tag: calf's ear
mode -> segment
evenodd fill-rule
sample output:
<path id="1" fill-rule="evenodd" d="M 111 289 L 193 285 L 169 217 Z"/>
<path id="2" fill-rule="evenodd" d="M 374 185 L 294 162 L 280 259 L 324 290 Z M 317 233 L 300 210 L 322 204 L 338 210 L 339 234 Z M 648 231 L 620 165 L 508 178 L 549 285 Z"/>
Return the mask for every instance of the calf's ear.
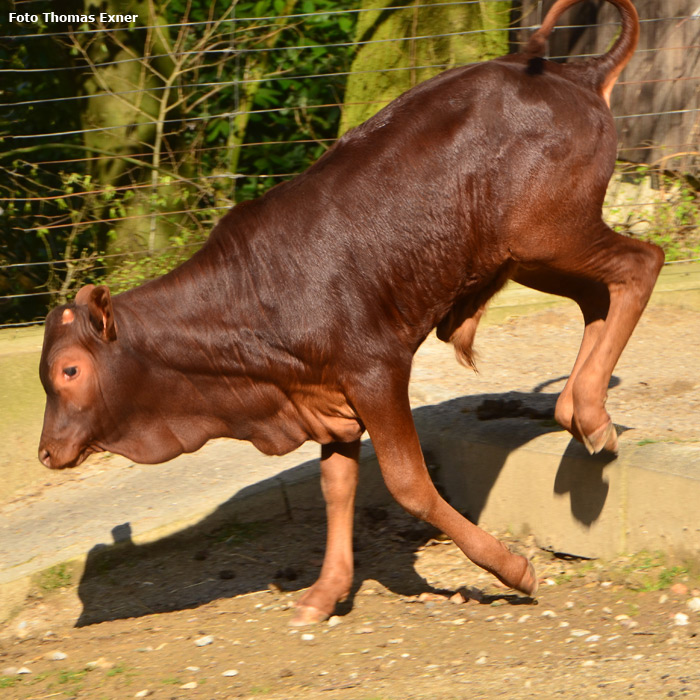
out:
<path id="1" fill-rule="evenodd" d="M 111 297 L 108 287 L 103 285 L 97 286 L 91 284 L 83 286 L 78 292 L 75 301 L 77 305 L 87 305 L 89 311 L 91 323 L 104 341 L 113 341 L 117 338 L 115 321 Z"/>

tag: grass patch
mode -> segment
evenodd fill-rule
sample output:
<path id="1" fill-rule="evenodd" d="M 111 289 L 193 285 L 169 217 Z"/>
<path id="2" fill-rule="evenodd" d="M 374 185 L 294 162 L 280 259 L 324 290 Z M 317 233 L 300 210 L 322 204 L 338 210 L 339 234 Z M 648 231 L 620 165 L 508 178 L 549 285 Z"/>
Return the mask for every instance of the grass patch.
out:
<path id="1" fill-rule="evenodd" d="M 38 580 L 38 584 L 42 591 L 47 592 L 53 591 L 71 585 L 73 577 L 68 565 L 64 563 L 50 568 L 40 573 Z"/>
<path id="2" fill-rule="evenodd" d="M 680 580 L 687 581 L 692 575 L 691 565 L 681 562 L 670 562 L 667 553 L 660 552 L 654 553 L 643 552 L 631 558 L 628 563 L 621 568 L 618 575 L 618 581 L 630 590 L 641 593 L 647 593 L 665 590 L 671 587 Z"/>
<path id="3" fill-rule="evenodd" d="M 73 671 L 65 669 L 58 672 L 58 684 L 75 683 L 80 682 L 86 676 L 88 672 L 87 670 Z"/>
<path id="4" fill-rule="evenodd" d="M 233 523 L 225 526 L 213 532 L 211 536 L 216 543 L 221 543 L 234 546 L 246 543 L 264 534 L 270 524 L 261 522 L 252 522 L 250 523 Z"/>
<path id="5" fill-rule="evenodd" d="M 108 670 L 105 675 L 108 677 L 112 677 L 126 672 L 126 668 L 124 664 L 119 664 L 114 667 Z"/>
<path id="6" fill-rule="evenodd" d="M 161 680 L 161 683 L 165 685 L 179 685 L 184 683 L 181 679 L 174 677 L 168 677 Z"/>
<path id="7" fill-rule="evenodd" d="M 18 682 L 19 678 L 12 676 L 0 676 L 0 688 L 11 688 L 15 686 Z"/>

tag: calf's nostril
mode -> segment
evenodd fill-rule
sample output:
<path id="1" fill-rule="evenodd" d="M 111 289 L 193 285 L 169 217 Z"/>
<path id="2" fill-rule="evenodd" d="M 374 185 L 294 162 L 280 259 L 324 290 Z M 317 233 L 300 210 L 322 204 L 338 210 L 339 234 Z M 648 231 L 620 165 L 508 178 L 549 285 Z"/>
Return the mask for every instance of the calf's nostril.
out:
<path id="1" fill-rule="evenodd" d="M 48 449 L 44 448 L 39 448 L 39 460 L 47 467 L 51 467 L 51 455 Z"/>

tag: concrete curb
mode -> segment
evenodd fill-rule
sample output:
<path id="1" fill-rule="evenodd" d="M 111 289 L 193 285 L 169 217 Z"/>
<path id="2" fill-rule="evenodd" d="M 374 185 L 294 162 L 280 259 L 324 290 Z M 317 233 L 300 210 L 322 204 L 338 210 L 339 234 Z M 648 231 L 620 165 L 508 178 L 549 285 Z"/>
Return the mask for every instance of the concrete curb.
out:
<path id="1" fill-rule="evenodd" d="M 439 478 L 451 504 L 487 529 L 511 532 L 516 535 L 533 535 L 538 546 L 544 549 L 589 558 L 605 558 L 645 550 L 687 554 L 700 552 L 700 519 L 697 512 L 700 495 L 700 446 L 669 443 L 648 443 L 620 435 L 620 453 L 617 458 L 607 455 L 590 456 L 583 447 L 562 431 L 541 433 L 541 426 L 528 426 L 523 420 L 503 419 L 493 426 L 475 425 L 456 410 L 438 420 L 429 419 L 421 440 L 439 466 Z"/>

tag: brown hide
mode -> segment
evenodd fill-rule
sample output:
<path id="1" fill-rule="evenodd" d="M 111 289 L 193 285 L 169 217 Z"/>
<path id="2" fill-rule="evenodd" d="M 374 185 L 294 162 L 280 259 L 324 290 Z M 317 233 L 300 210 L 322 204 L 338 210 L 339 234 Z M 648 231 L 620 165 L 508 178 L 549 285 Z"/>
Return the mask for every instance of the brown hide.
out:
<path id="1" fill-rule="evenodd" d="M 407 375 L 412 355 L 431 329 L 440 324 L 439 335 L 448 340 L 466 318 L 471 317 L 520 265 L 542 264 L 566 254 L 575 273 L 578 257 L 609 254 L 600 209 L 615 157 L 615 132 L 609 110 L 592 87 L 601 76 L 586 63 L 564 66 L 543 62 L 536 71 L 528 70 L 529 57 L 517 55 L 482 64 L 451 70 L 411 90 L 343 138 L 309 170 L 253 202 L 240 203 L 219 222 L 204 249 L 169 275 L 112 299 L 116 327 L 107 338 L 100 321 L 105 309 L 79 297 L 71 308 L 81 323 L 61 324 L 62 307 L 53 311 L 47 320 L 42 376 L 49 399 L 41 445 L 53 467 L 72 466 L 86 448 L 111 450 L 143 462 L 163 461 L 201 446 L 209 438 L 224 436 L 250 440 L 266 453 L 281 454 L 309 439 L 325 442 L 355 440 L 363 425 L 347 396 L 350 385 L 370 391 L 386 372 Z M 85 371 L 97 385 L 78 411 L 51 382 L 48 365 L 64 344 L 87 351 Z M 60 427 L 67 422 L 80 424 L 81 445 Z"/>

